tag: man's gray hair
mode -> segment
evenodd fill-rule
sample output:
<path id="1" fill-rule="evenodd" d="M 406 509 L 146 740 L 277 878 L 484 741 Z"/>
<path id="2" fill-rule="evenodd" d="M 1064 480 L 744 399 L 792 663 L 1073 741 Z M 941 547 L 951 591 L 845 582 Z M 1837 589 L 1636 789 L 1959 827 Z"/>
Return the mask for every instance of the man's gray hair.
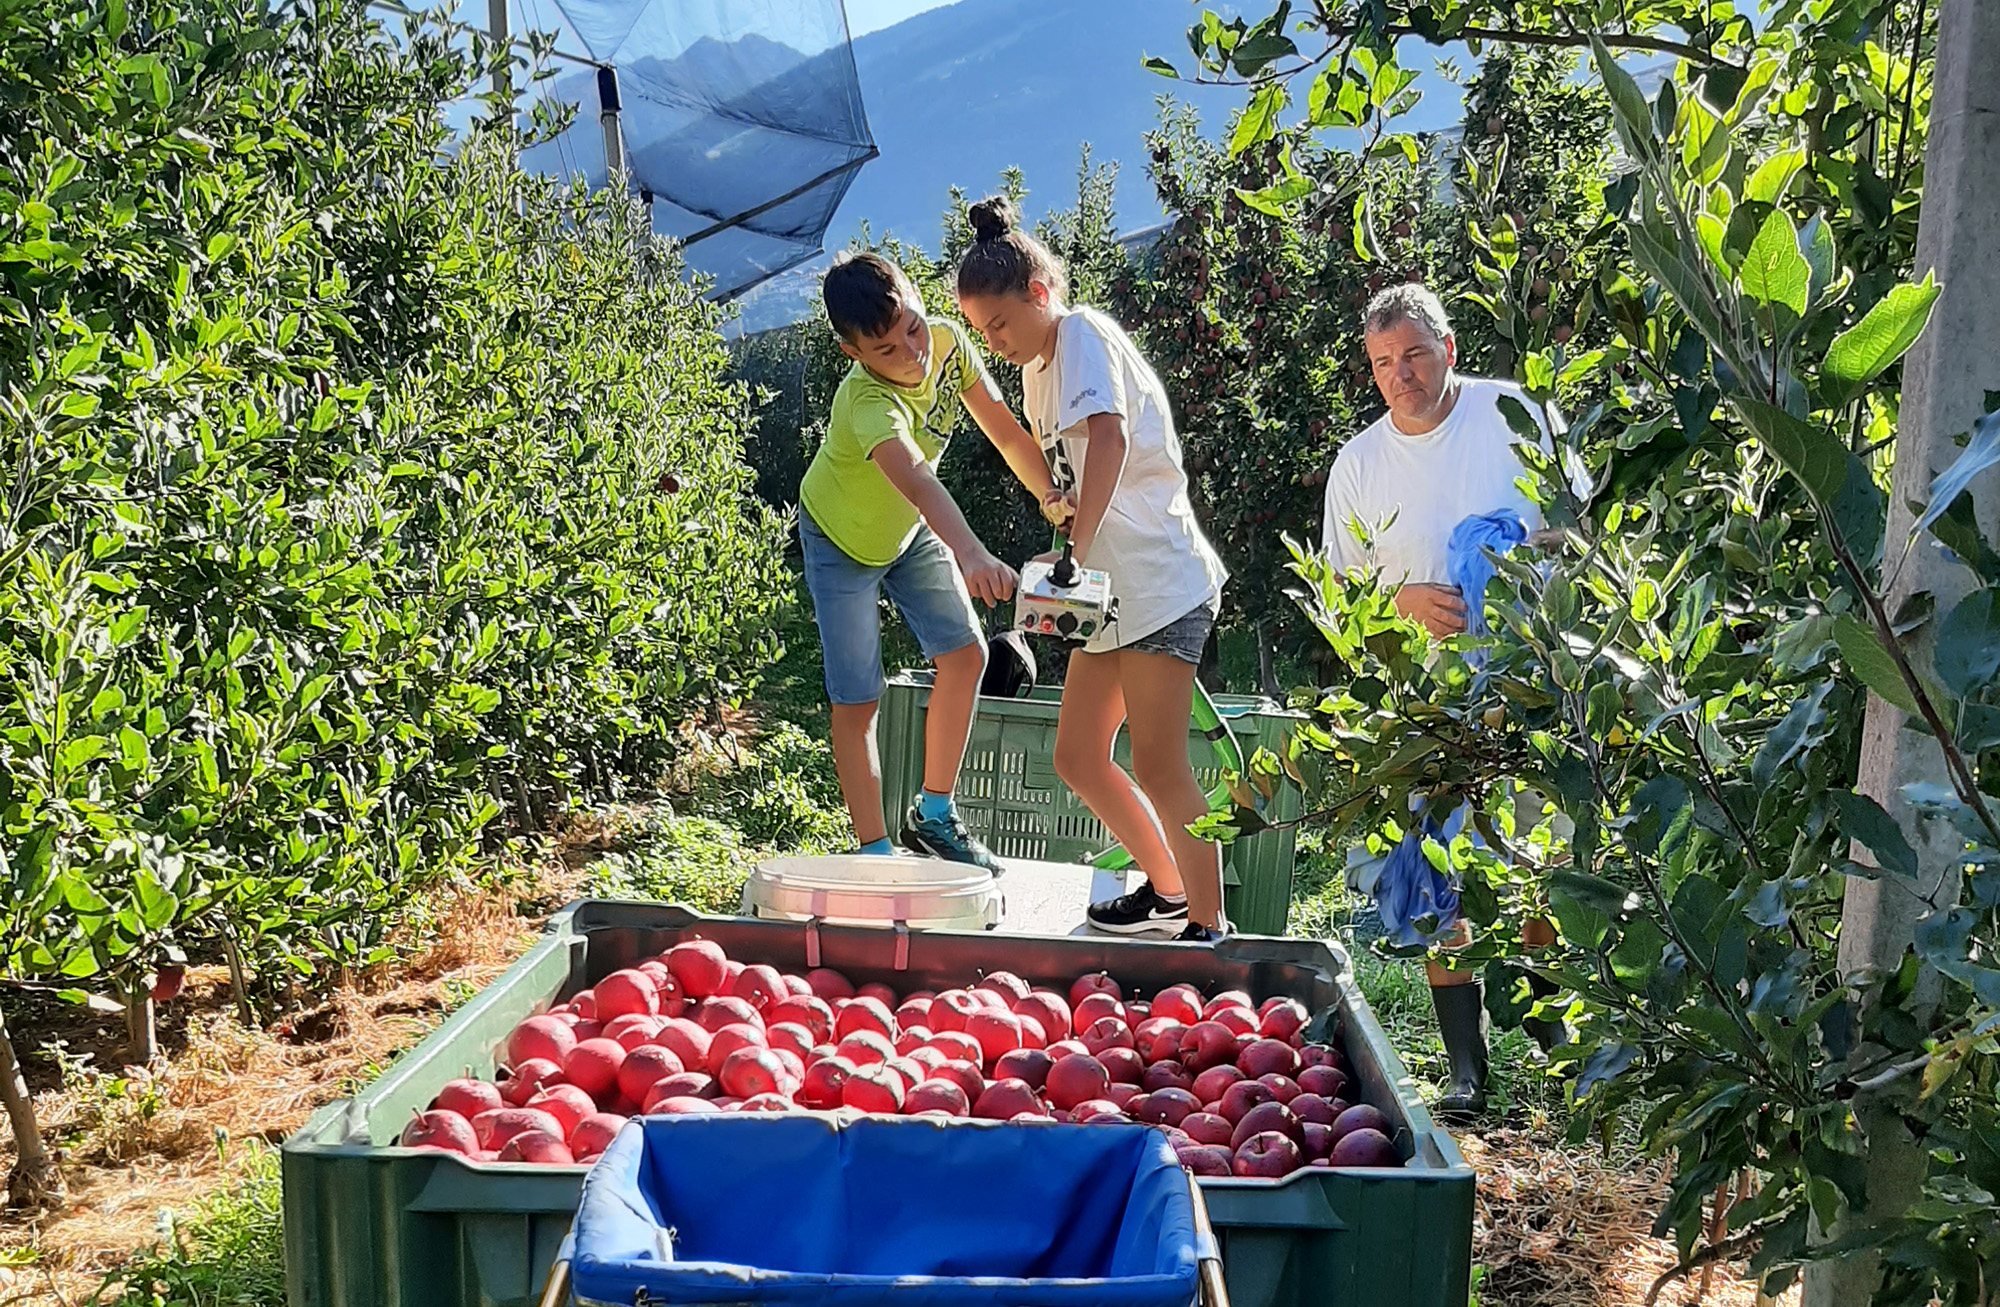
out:
<path id="1" fill-rule="evenodd" d="M 1441 343 L 1452 334 L 1452 327 L 1444 305 L 1436 294 L 1421 283 L 1409 282 L 1394 285 L 1382 290 L 1369 301 L 1364 314 L 1364 334 L 1390 330 L 1405 322 L 1416 322 L 1426 327 Z"/>

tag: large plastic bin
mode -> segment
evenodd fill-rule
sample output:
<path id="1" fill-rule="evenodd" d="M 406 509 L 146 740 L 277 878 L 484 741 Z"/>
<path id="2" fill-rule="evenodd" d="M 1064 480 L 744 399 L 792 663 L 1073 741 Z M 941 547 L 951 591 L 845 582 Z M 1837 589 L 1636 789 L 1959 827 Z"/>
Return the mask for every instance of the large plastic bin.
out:
<path id="1" fill-rule="evenodd" d="M 969 830 L 999 856 L 1063 862 L 1087 862 L 1115 842 L 1080 799 L 1056 776 L 1053 761 L 1061 689 L 1044 686 L 1022 699 L 980 698 L 957 789 L 957 804 Z M 1237 840 L 1224 849 L 1225 904 L 1232 925 L 1249 934 L 1282 935 L 1287 922 L 1293 882 L 1294 833 L 1287 827 Z M 910 798 L 921 788 L 930 672 L 905 672 L 890 679 L 880 703 L 877 732 L 883 777 L 883 801 L 889 830 L 899 830 Z M 1212 700 L 1240 744 L 1246 760 L 1260 745 L 1277 753 L 1302 717 L 1263 697 L 1217 695 Z M 1209 791 L 1221 777 L 1210 742 L 1190 726 L 1189 749 L 1199 785 Z M 1300 793 L 1287 784 L 1278 788 L 1267 819 L 1285 823 L 1300 816 Z M 1119 764 L 1130 767 L 1129 732 L 1121 730 L 1114 751 Z"/>
<path id="2" fill-rule="evenodd" d="M 1305 1170 L 1278 1182 L 1207 1178 L 1200 1182 L 1221 1248 L 1230 1297 L 1238 1307 L 1463 1307 L 1468 1291 L 1475 1178 L 1446 1132 L 1435 1126 L 1356 985 L 1343 953 L 1323 942 L 1236 936 L 1210 948 L 1088 936 L 1040 937 L 901 931 L 702 916 L 677 906 L 586 900 L 553 917 L 546 936 L 501 977 L 352 1099 L 327 1105 L 282 1147 L 288 1299 L 292 1307 L 529 1307 L 544 1280 L 576 1212 L 584 1169 L 473 1163 L 442 1153 L 386 1147 L 446 1081 L 470 1071 L 490 1077 L 504 1039 L 519 1020 L 614 971 L 690 937 L 712 938 L 736 958 L 767 961 L 789 971 L 822 964 L 903 989 L 947 987 L 985 970 L 1010 969 L 1036 983 L 1066 986 L 1081 973 L 1103 970 L 1140 992 L 1185 979 L 1209 992 L 1242 987 L 1256 999 L 1281 994 L 1297 998 L 1320 1020 L 1337 1024 L 1363 1100 L 1389 1114 L 1408 1162 L 1402 1170 Z"/>

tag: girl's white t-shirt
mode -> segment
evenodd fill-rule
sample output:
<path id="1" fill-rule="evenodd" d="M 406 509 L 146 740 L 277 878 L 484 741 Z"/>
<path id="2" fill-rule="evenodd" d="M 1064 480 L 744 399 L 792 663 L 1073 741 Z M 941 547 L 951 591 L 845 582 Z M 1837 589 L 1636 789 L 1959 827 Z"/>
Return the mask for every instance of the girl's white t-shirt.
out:
<path id="1" fill-rule="evenodd" d="M 1056 487 L 1074 494 L 1081 484 L 1088 448 L 1087 419 L 1096 414 L 1116 414 L 1124 419 L 1128 445 L 1124 468 L 1089 552 L 1088 567 L 1108 573 L 1118 608 L 1116 619 L 1084 645 L 1085 652 L 1100 653 L 1127 646 L 1162 629 L 1203 605 L 1216 613 L 1227 570 L 1196 523 L 1171 412 L 1161 382 L 1120 326 L 1100 311 L 1081 307 L 1068 310 L 1057 324 L 1057 346 L 1050 361 L 1028 363 L 1023 372 L 1024 404 L 1032 431 L 1041 444 Z"/>

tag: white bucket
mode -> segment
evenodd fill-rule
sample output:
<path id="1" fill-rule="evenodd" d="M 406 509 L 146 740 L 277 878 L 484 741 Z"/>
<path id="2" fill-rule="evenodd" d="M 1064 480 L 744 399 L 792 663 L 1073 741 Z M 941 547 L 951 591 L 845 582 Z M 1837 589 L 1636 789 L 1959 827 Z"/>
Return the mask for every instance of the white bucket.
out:
<path id="1" fill-rule="evenodd" d="M 973 930 L 997 928 L 1004 916 L 1004 895 L 995 876 L 977 867 L 934 858 L 848 854 L 810 857 L 779 857 L 760 863 L 744 885 L 742 913 L 759 918 L 802 921 L 816 918 L 833 924 L 884 926 L 900 923 L 912 929 Z"/>

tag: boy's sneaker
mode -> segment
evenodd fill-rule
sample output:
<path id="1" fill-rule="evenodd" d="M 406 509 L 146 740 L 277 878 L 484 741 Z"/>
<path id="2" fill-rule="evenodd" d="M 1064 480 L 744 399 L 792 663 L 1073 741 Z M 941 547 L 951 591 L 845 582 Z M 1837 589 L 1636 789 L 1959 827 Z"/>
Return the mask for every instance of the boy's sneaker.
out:
<path id="1" fill-rule="evenodd" d="M 1151 934 L 1174 935 L 1189 923 L 1186 901 L 1170 903 L 1157 894 L 1149 881 L 1137 889 L 1116 898 L 1090 905 L 1086 913 L 1089 925 L 1096 930 L 1118 934 Z"/>
<path id="2" fill-rule="evenodd" d="M 970 834 L 962 819 L 955 809 L 948 810 L 942 816 L 925 818 L 914 805 L 906 812 L 906 823 L 901 835 L 903 845 L 916 853 L 979 867 L 997 876 L 1004 871 L 1002 865 L 983 844 Z"/>
<path id="3" fill-rule="evenodd" d="M 1218 929 L 1190 921 L 1182 932 L 1174 937 L 1174 942 L 1187 942 L 1213 945 L 1225 939 L 1228 933 L 1226 929 Z"/>

